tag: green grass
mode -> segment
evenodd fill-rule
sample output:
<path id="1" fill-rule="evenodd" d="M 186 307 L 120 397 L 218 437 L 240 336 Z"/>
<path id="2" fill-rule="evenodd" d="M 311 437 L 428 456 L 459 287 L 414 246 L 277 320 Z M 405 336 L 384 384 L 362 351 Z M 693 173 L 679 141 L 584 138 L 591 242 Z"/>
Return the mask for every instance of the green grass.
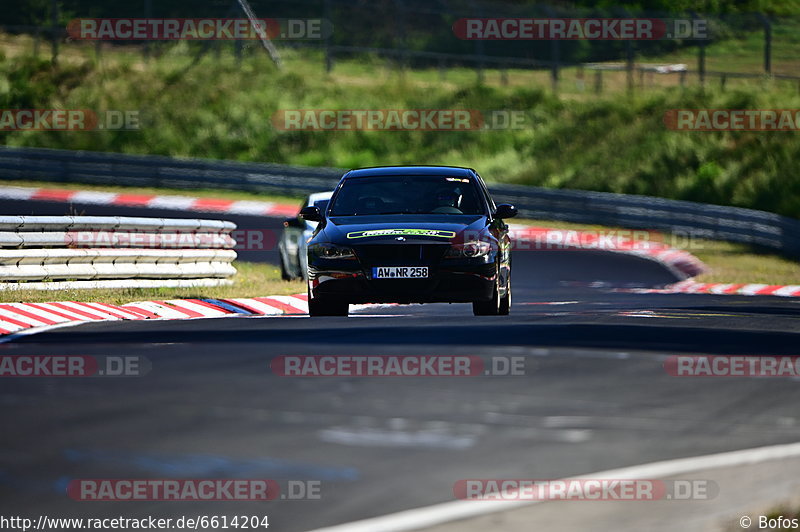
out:
<path id="1" fill-rule="evenodd" d="M 291 295 L 306 292 L 306 284 L 301 281 L 293 281 L 289 282 L 281 280 L 279 270 L 275 265 L 243 262 L 235 262 L 238 274 L 233 278 L 234 284 L 229 286 L 193 288 L 151 288 L 43 291 L 37 290 L 12 290 L 0 291 L 0 302 L 24 302 L 75 301 L 100 302 L 117 305 L 137 301 L 194 298 L 238 298 L 259 297 L 275 295 Z"/>
<path id="2" fill-rule="evenodd" d="M 684 250 L 696 256 L 708 267 L 709 271 L 695 278 L 696 281 L 706 283 L 756 283 L 786 285 L 800 285 L 800 263 L 765 249 L 743 244 L 700 239 L 687 240 L 683 235 L 663 234 L 660 241 L 675 248 Z M 599 231 L 615 230 L 619 228 L 596 225 L 543 220 L 526 220 L 514 220 L 517 223 L 557 229 Z"/>

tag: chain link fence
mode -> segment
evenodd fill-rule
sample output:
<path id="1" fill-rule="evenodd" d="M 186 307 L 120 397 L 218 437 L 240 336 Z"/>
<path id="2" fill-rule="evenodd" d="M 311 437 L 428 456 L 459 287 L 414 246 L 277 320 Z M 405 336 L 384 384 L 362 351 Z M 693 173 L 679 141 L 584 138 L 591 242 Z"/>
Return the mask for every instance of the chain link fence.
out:
<path id="1" fill-rule="evenodd" d="M 800 19 L 793 17 L 771 17 L 758 12 L 708 16 L 695 12 L 672 13 L 616 8 L 593 9 L 540 5 L 519 5 L 481 0 L 381 0 L 363 1 L 341 0 L 255 0 L 249 4 L 258 18 L 321 19 L 331 23 L 334 32 L 321 38 L 300 40 L 277 39 L 276 48 L 309 48 L 318 52 L 323 67 L 329 72 L 336 69 L 337 61 L 378 59 L 391 69 L 437 69 L 445 79 L 449 69 L 470 69 L 481 82 L 487 74 L 497 72 L 502 83 L 507 83 L 509 72 L 530 71 L 542 74 L 540 82 L 550 83 L 555 90 L 567 88 L 581 92 L 601 92 L 618 88 L 630 90 L 661 86 L 716 83 L 723 89 L 733 84 L 759 82 L 764 79 L 800 84 L 796 59 L 800 50 Z M 532 40 L 502 39 L 475 40 L 460 38 L 457 29 L 460 20 L 487 19 L 632 19 L 701 21 L 708 30 L 708 39 L 668 38 L 636 40 L 606 39 L 540 39 Z M 99 5 L 95 2 L 73 0 L 70 12 L 59 11 L 60 3 L 53 2 L 48 10 L 41 8 L 38 19 L 49 23 L 1 26 L 4 32 L 33 35 L 33 53 L 42 53 L 47 42 L 52 60 L 57 61 L 61 45 L 71 39 L 65 27 L 72 18 L 91 17 L 121 18 L 198 17 L 245 18 L 237 2 L 217 1 L 199 6 L 177 2 Z M 258 52 L 258 41 L 189 43 L 186 53 L 197 57 L 211 51 L 231 50 L 240 60 Z M 176 42 L 130 41 L 123 43 L 139 47 L 144 57 L 174 51 Z M 101 55 L 105 42 L 82 42 Z M 734 50 L 741 37 L 751 44 L 746 52 Z M 668 58 L 656 63 L 654 57 Z"/>

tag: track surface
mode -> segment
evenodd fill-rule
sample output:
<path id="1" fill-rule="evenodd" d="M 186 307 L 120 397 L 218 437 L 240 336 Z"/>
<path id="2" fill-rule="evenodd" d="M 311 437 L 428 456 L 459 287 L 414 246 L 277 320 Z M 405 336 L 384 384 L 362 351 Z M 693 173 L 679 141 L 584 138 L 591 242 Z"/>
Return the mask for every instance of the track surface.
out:
<path id="1" fill-rule="evenodd" d="M 653 286 L 673 281 L 671 274 L 653 262 L 620 255 L 568 252 L 518 252 L 514 257 L 514 305 L 511 317 L 474 318 L 468 305 L 397 306 L 370 311 L 348 318 L 239 318 L 183 321 L 94 323 L 48 332 L 0 345 L 0 354 L 144 355 L 153 365 L 145 377 L 121 379 L 17 379 L 4 381 L 1 391 L 0 515 L 85 517 L 268 514 L 272 530 L 303 530 L 451 500 L 453 483 L 464 478 L 554 478 L 667 459 L 799 440 L 798 383 L 787 379 L 675 378 L 664 373 L 663 358 L 675 353 L 748 354 L 796 354 L 800 330 L 800 305 L 789 299 L 766 297 L 605 293 L 579 286 L 595 281 Z M 64 486 L 71 478 L 177 478 L 309 479 L 322 481 L 321 500 L 223 503 L 165 502 L 75 502 L 64 496 Z M 524 357 L 526 375 L 459 378 L 290 378 L 273 375 L 268 365 L 276 355 L 457 354 Z M 175 216 L 170 212 L 113 209 L 113 215 Z M 241 228 L 266 227 L 275 220 L 237 218 Z M 28 202 L 34 214 L 57 214 Z M 11 205 L 0 205 L 1 211 L 15 215 Z M 105 214 L 98 207 L 86 214 Z"/>

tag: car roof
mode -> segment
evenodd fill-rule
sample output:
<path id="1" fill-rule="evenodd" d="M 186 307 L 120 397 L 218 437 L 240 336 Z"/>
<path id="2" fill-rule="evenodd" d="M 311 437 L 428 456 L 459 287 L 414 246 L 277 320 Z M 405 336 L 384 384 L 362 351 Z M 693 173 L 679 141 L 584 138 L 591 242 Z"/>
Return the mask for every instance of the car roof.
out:
<path id="1" fill-rule="evenodd" d="M 419 175 L 465 177 L 471 177 L 477 174 L 474 170 L 470 168 L 449 166 L 390 166 L 362 168 L 350 170 L 342 178 L 361 177 L 385 176 L 402 175 Z"/>
<path id="2" fill-rule="evenodd" d="M 328 191 L 326 192 L 321 192 L 310 194 L 308 197 L 308 204 L 310 205 L 318 201 L 325 200 L 329 200 L 334 192 L 332 191 Z"/>

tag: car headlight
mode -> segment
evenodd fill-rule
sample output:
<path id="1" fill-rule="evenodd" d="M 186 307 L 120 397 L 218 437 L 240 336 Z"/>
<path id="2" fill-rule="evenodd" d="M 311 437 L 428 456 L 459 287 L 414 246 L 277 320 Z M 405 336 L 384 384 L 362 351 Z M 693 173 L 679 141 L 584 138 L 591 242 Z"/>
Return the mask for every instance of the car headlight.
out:
<path id="1" fill-rule="evenodd" d="M 355 254 L 351 248 L 329 243 L 322 243 L 309 246 L 309 251 L 314 254 L 325 259 L 355 259 Z"/>
<path id="2" fill-rule="evenodd" d="M 472 258 L 485 257 L 491 252 L 492 248 L 491 244 L 489 242 L 477 241 L 469 241 L 467 242 L 453 245 L 445 254 L 445 258 Z"/>

